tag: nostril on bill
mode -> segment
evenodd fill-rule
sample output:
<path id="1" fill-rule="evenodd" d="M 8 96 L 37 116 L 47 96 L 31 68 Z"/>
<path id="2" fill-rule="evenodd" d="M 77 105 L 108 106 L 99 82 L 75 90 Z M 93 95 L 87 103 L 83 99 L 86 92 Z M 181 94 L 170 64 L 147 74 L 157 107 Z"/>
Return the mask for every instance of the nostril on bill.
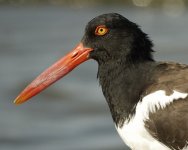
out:
<path id="1" fill-rule="evenodd" d="M 76 57 L 78 54 L 78 52 L 74 52 L 72 56 L 72 58 Z"/>

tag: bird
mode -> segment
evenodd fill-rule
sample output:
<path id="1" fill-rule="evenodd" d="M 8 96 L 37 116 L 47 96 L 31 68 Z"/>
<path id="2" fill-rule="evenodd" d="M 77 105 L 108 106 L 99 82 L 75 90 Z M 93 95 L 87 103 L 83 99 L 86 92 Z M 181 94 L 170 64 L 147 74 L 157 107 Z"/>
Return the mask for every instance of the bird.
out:
<path id="1" fill-rule="evenodd" d="M 20 104 L 28 100 L 67 74 L 80 64 L 90 59 L 97 61 L 98 65 L 98 70 L 97 77 L 101 86 L 103 94 L 109 107 L 115 127 L 123 141 L 133 150 L 188 150 L 188 65 L 169 61 L 156 61 L 153 56 L 154 52 L 153 47 L 153 43 L 147 34 L 143 32 L 140 26 L 117 13 L 107 13 L 98 16 L 89 21 L 85 28 L 85 32 L 80 42 L 73 50 L 49 67 L 28 85 L 17 97 L 14 102 L 16 104 Z"/>

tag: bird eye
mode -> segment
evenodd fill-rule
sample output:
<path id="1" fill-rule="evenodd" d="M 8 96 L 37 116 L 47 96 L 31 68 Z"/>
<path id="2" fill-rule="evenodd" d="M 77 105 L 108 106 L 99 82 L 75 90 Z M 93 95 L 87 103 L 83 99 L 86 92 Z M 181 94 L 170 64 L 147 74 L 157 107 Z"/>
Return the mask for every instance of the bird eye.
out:
<path id="1" fill-rule="evenodd" d="M 109 29 L 104 25 L 101 25 L 97 27 L 96 26 L 95 35 L 101 36 L 104 35 L 108 32 Z"/>

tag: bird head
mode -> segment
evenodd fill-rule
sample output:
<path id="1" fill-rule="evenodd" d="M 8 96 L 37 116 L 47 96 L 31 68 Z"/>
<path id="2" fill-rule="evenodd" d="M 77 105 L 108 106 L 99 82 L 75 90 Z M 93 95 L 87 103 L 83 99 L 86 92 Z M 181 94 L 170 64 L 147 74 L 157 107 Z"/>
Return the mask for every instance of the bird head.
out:
<path id="1" fill-rule="evenodd" d="M 42 73 L 27 86 L 18 96 L 13 103 L 19 104 L 24 102 L 28 100 L 32 97 L 36 95 L 43 90 L 67 74 L 80 64 L 84 62 L 89 59 L 93 59 L 97 61 L 100 65 L 107 62 L 111 61 L 112 62 L 117 61 L 130 62 L 135 62 L 147 60 L 152 60 L 151 50 L 152 44 L 148 38 L 146 34 L 142 32 L 138 26 L 119 14 L 115 13 L 111 13 L 107 14 L 103 14 L 91 20 L 87 25 L 85 29 L 85 33 L 80 43 L 70 52 L 65 56 L 56 62 Z"/>
<path id="2" fill-rule="evenodd" d="M 87 25 L 85 29 L 85 33 L 82 39 L 83 46 L 90 47 L 94 50 L 90 53 L 90 58 L 95 59 L 99 64 L 104 63 L 110 61 L 131 61 L 135 62 L 143 60 L 152 60 L 151 50 L 152 44 L 152 43 L 148 38 L 146 34 L 134 23 L 130 21 L 121 15 L 116 13 L 111 13 L 107 14 L 104 14 L 97 17 L 91 20 Z"/>

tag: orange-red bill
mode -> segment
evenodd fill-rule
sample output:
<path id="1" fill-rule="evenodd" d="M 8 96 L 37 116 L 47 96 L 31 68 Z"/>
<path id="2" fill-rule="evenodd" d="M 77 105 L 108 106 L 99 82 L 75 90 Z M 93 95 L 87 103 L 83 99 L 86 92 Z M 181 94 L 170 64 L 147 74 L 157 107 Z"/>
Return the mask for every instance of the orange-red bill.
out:
<path id="1" fill-rule="evenodd" d="M 18 96 L 15 100 L 14 103 L 16 104 L 20 104 L 28 100 L 32 97 L 36 95 L 40 92 L 45 89 L 52 84 L 58 80 L 63 77 L 71 71 L 77 66 L 83 62 L 89 59 L 89 53 L 94 49 L 90 48 L 84 47 L 82 43 L 79 43 L 72 51 L 62 58 L 55 63 L 47 69 L 42 73 L 27 86 Z"/>

